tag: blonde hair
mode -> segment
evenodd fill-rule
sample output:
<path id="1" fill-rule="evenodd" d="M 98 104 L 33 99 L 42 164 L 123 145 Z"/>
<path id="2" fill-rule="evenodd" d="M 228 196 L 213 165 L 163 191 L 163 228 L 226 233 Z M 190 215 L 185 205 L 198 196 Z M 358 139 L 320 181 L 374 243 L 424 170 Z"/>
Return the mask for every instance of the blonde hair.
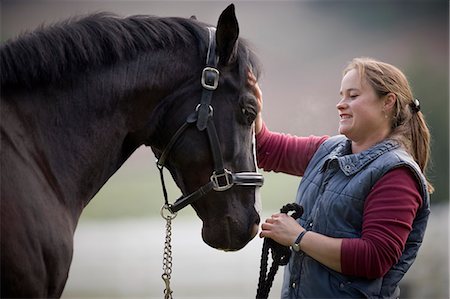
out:
<path id="1" fill-rule="evenodd" d="M 413 96 L 411 88 L 405 75 L 396 67 L 387 63 L 381 62 L 371 58 L 354 58 L 344 70 L 344 75 L 351 70 L 357 70 L 361 79 L 363 79 L 372 86 L 379 98 L 385 97 L 388 93 L 392 93 L 396 95 L 396 102 L 391 117 L 391 131 L 390 138 L 398 141 L 415 160 L 424 174 L 429 162 L 430 152 L 430 133 L 417 101 Z M 428 180 L 428 191 L 431 193 L 435 190 Z"/>

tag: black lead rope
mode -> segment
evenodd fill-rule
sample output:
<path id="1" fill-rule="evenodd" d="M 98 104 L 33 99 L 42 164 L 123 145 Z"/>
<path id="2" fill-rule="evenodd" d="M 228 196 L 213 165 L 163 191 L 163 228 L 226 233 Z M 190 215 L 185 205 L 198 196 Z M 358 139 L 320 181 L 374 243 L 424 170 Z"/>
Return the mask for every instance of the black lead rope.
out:
<path id="1" fill-rule="evenodd" d="M 265 238 L 263 244 L 261 259 L 260 270 L 260 274 L 258 283 L 258 287 L 256 297 L 258 299 L 267 299 L 274 280 L 276 274 L 278 270 L 279 266 L 285 266 L 289 261 L 291 253 L 291 250 L 289 246 L 284 246 L 280 244 L 269 238 Z M 295 203 L 291 203 L 284 206 L 280 209 L 281 214 L 282 213 L 288 214 L 289 212 L 293 212 L 290 216 L 297 220 L 303 213 L 303 207 Z M 272 255 L 272 264 L 268 273 L 267 270 L 268 266 L 269 250 Z"/>

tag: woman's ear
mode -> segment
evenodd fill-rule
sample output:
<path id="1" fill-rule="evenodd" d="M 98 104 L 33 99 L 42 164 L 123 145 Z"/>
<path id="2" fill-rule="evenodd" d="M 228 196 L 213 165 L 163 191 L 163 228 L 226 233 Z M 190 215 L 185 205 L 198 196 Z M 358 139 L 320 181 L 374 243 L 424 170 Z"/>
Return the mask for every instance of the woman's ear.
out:
<path id="1" fill-rule="evenodd" d="M 397 101 L 397 97 L 394 93 L 390 92 L 385 96 L 383 109 L 385 110 L 383 111 L 391 111 L 395 105 L 396 101 Z"/>

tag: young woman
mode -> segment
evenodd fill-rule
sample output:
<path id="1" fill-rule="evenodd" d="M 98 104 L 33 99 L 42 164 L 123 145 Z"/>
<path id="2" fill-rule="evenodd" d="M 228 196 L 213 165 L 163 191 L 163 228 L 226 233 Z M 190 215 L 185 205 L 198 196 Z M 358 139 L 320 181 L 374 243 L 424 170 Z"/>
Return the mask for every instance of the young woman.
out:
<path id="1" fill-rule="evenodd" d="M 270 132 L 264 124 L 261 116 L 262 102 L 262 93 L 253 75 L 249 73 L 249 82 L 258 101 L 259 111 L 256 122 L 258 164 L 266 171 L 276 171 L 302 176 L 297 195 L 297 202 L 304 207 L 305 212 L 298 221 L 284 214 L 275 214 L 263 223 L 260 236 L 270 238 L 293 249 L 290 261 L 285 269 L 282 298 L 396 298 L 400 295 L 399 282 L 414 261 L 423 239 L 429 214 L 429 193 L 433 191 L 424 174 L 430 154 L 429 144 L 430 134 L 420 109 L 419 101 L 413 97 L 408 81 L 399 69 L 389 64 L 366 58 L 356 58 L 345 68 L 340 91 L 341 99 L 337 105 L 339 117 L 339 136 L 299 137 Z"/>

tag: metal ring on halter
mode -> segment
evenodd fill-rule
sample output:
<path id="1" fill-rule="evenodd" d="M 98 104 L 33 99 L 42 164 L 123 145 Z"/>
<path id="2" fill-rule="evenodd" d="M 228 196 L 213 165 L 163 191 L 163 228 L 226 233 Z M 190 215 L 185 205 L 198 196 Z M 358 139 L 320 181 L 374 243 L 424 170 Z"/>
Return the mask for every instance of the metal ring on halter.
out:
<path id="1" fill-rule="evenodd" d="M 155 162 L 158 169 L 159 170 L 161 171 L 164 167 L 164 165 L 162 164 L 160 164 L 160 159 L 156 159 L 156 161 Z"/>
<path id="2" fill-rule="evenodd" d="M 171 220 L 176 218 L 177 214 L 176 212 L 171 212 L 170 207 L 170 205 L 164 204 L 161 209 L 160 213 L 161 217 L 165 219 L 166 220 Z M 163 212 L 165 211 L 169 212 L 166 214 Z"/>
<path id="3" fill-rule="evenodd" d="M 209 106 L 209 116 L 212 116 L 213 114 L 213 110 L 214 110 L 212 106 L 210 104 Z M 198 111 L 200 107 L 202 104 L 198 104 L 195 109 L 195 111 Z"/>

